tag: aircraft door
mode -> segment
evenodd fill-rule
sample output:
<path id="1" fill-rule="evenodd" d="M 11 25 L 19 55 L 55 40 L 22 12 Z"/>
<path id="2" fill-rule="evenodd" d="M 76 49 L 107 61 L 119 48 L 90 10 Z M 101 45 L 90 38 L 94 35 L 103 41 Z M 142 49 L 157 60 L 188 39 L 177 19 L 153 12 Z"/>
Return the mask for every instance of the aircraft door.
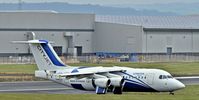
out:
<path id="1" fill-rule="evenodd" d="M 154 80 L 154 73 L 150 73 L 146 75 L 147 79 L 147 83 L 150 85 L 152 85 Z"/>

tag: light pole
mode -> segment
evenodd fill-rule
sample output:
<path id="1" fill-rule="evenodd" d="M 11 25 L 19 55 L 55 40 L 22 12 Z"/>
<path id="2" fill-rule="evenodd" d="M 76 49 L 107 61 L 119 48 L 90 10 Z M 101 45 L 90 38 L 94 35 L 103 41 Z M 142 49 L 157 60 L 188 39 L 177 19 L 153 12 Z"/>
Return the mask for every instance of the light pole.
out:
<path id="1" fill-rule="evenodd" d="M 22 0 L 18 0 L 18 10 L 22 10 Z"/>

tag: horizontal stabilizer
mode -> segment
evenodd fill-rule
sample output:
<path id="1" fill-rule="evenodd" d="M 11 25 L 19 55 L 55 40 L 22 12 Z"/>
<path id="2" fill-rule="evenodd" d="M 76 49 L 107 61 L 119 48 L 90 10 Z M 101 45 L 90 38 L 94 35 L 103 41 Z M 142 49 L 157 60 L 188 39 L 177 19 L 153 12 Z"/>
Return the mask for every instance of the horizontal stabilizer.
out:
<path id="1" fill-rule="evenodd" d="M 16 43 L 19 44 L 17 43 L 22 44 L 35 44 L 48 43 L 48 41 L 46 40 L 30 40 L 28 41 L 12 41 L 12 43 Z M 51 41 L 50 43 L 52 43 Z"/>

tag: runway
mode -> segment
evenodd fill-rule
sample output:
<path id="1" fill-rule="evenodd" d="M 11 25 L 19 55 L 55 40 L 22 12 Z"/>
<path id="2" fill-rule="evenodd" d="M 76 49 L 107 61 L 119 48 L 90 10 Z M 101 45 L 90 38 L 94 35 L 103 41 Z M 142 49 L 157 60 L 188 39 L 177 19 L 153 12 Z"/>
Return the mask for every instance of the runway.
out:
<path id="1" fill-rule="evenodd" d="M 80 94 L 95 93 L 94 91 L 84 91 L 71 88 L 54 82 L 48 81 L 29 81 L 31 82 L 27 81 L 29 82 L 0 82 L 0 93 L 40 93 L 57 94 Z"/>
<path id="2" fill-rule="evenodd" d="M 191 77 L 175 77 L 176 79 L 180 81 L 186 85 L 199 85 L 199 76 L 193 76 Z"/>
<path id="3" fill-rule="evenodd" d="M 84 91 L 71 88 L 54 82 L 48 81 L 32 81 L 28 82 L 0 82 L 0 93 L 40 93 L 57 94 L 93 94 L 96 92 L 94 91 Z M 199 85 L 199 77 L 176 77 L 176 79 L 177 79 L 186 85 Z"/>

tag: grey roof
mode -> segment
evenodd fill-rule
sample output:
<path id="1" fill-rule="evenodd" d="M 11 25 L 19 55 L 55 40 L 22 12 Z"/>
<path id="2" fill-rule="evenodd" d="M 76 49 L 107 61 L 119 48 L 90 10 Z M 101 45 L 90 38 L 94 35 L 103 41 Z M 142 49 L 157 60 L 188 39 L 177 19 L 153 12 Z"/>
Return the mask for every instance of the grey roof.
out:
<path id="1" fill-rule="evenodd" d="M 195 15 L 197 16 L 107 16 L 97 15 L 95 20 L 97 21 L 95 22 L 99 22 L 116 23 L 121 24 L 134 25 L 143 26 L 145 28 L 155 28 L 178 29 L 199 29 L 199 16 Z"/>
<path id="2" fill-rule="evenodd" d="M 0 13 L 59 13 L 53 10 L 2 10 L 4 11 L 0 11 Z"/>

